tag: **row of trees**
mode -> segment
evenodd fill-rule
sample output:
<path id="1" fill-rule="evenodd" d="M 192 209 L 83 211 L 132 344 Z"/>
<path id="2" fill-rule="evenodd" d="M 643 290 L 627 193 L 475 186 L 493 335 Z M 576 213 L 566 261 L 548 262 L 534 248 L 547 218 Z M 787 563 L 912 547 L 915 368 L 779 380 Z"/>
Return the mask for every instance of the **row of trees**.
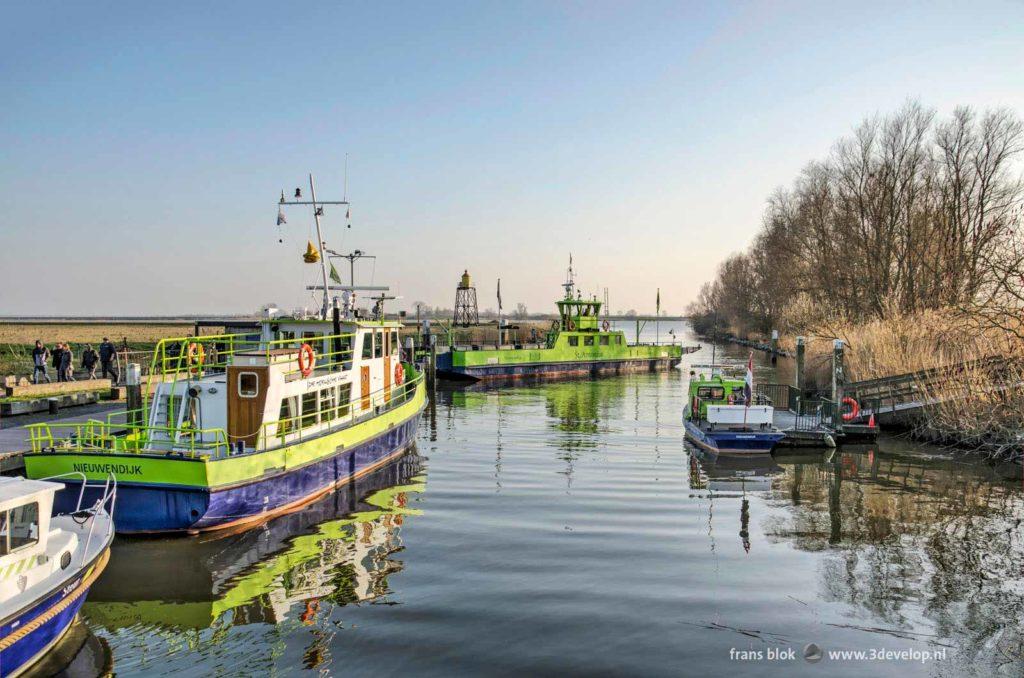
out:
<path id="1" fill-rule="evenodd" d="M 1001 327 L 1021 335 L 1020 310 L 1024 302 L 1024 247 L 1020 235 L 1024 190 L 1014 162 L 1024 148 L 1024 125 L 1015 113 L 1002 109 L 978 113 L 964 106 L 943 120 L 915 101 L 891 115 L 864 120 L 849 137 L 839 140 L 824 160 L 809 163 L 789 189 L 779 189 L 769 198 L 760 232 L 747 251 L 732 255 L 720 265 L 716 279 L 704 285 L 689 310 L 697 330 L 707 334 L 716 318 L 720 329 L 744 333 L 765 333 L 774 328 L 804 331 L 830 318 L 856 322 L 939 308 L 957 308 L 976 321 Z"/>

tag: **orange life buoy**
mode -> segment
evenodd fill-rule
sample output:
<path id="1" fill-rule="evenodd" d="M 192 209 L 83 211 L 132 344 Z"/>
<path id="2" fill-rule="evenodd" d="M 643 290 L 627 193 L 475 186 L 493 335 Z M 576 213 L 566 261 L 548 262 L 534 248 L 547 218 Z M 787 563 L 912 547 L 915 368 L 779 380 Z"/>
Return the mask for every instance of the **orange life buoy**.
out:
<path id="1" fill-rule="evenodd" d="M 205 352 L 202 344 L 197 342 L 190 342 L 187 349 L 187 362 L 190 367 L 190 371 L 196 374 L 198 374 L 205 358 Z"/>
<path id="2" fill-rule="evenodd" d="M 315 364 L 315 354 L 311 345 L 307 343 L 303 343 L 300 348 L 298 354 L 298 364 L 300 372 L 304 378 L 308 376 L 313 372 Z"/>
<path id="3" fill-rule="evenodd" d="M 319 609 L 319 603 L 318 599 L 314 598 L 307 601 L 306 604 L 305 611 L 300 616 L 300 620 L 305 624 L 311 624 L 315 619 L 315 617 Z"/>
<path id="4" fill-rule="evenodd" d="M 397 385 L 401 385 L 404 380 L 404 368 L 401 362 L 396 363 L 394 371 L 394 383 Z"/>
<path id="5" fill-rule="evenodd" d="M 728 396 L 727 401 L 729 405 L 731 405 L 735 404 L 736 400 L 736 398 L 735 394 L 731 393 Z"/>
<path id="6" fill-rule="evenodd" d="M 856 400 L 848 396 L 842 399 L 841 403 L 850 406 L 850 411 L 842 414 L 842 419 L 847 422 L 851 421 L 859 416 L 860 410 L 859 405 Z"/>

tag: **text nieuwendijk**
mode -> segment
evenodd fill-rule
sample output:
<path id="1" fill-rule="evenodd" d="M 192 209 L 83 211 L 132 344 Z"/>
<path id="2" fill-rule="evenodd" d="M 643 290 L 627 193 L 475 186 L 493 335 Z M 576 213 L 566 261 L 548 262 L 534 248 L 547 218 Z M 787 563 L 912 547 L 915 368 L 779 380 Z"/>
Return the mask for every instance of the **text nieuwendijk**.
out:
<path id="1" fill-rule="evenodd" d="M 114 473 L 118 475 L 142 475 L 141 465 L 120 464 L 112 463 L 101 464 L 87 463 L 74 463 L 73 468 L 74 472 L 93 473 Z"/>

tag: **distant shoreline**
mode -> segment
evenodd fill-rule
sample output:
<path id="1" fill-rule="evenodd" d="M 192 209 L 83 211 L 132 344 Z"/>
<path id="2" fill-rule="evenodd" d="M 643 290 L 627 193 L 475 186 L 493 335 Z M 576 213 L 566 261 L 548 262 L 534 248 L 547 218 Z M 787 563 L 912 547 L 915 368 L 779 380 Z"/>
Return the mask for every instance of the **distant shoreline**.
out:
<path id="1" fill-rule="evenodd" d="M 153 316 L 0 316 L 0 325 L 23 324 L 32 324 L 47 325 L 51 324 L 86 325 L 109 323 L 125 324 L 176 325 L 192 323 L 196 321 L 258 321 L 261 317 L 250 314 L 224 315 L 206 315 Z M 684 316 L 664 316 L 656 318 L 652 316 L 613 316 L 607 316 L 608 320 L 617 322 L 638 320 L 650 322 L 658 321 L 681 322 L 689 320 Z M 516 319 L 505 316 L 504 320 L 508 323 L 552 320 L 556 316 L 549 314 Z M 497 320 L 497 316 L 481 318 L 483 325 Z M 415 320 L 415 314 L 408 312 L 403 321 L 408 322 Z M 433 322 L 439 322 L 439 318 L 429 318 Z"/>

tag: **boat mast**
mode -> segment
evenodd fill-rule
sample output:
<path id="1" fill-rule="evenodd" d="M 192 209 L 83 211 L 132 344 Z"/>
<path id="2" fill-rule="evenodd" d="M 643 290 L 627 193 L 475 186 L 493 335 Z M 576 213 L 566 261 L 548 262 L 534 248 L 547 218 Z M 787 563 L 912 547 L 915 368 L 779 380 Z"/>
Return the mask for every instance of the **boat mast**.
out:
<path id="1" fill-rule="evenodd" d="M 322 278 L 322 287 L 314 287 L 310 289 L 323 289 L 323 295 L 321 313 L 321 319 L 327 319 L 329 306 L 329 293 L 328 274 L 326 264 L 326 254 L 320 218 L 323 213 L 323 205 L 349 205 L 347 198 L 340 201 L 317 201 L 315 193 L 315 186 L 313 176 L 310 172 L 309 177 L 311 197 L 310 201 L 295 200 L 285 201 L 283 190 L 279 204 L 279 209 L 284 206 L 303 205 L 311 205 L 313 209 L 319 247 L 317 248 L 320 253 L 320 263 Z M 295 198 L 301 198 L 301 191 L 296 188 Z M 284 222 L 279 220 L 279 224 Z"/>
<path id="2" fill-rule="evenodd" d="M 320 258 L 320 266 L 322 275 L 323 293 L 321 316 L 322 319 L 326 319 L 329 305 L 328 275 L 326 265 L 326 259 L 325 244 L 322 235 L 321 224 L 320 220 L 321 210 L 317 209 L 315 189 L 313 175 L 309 174 L 310 189 L 319 248 L 322 255 Z"/>

